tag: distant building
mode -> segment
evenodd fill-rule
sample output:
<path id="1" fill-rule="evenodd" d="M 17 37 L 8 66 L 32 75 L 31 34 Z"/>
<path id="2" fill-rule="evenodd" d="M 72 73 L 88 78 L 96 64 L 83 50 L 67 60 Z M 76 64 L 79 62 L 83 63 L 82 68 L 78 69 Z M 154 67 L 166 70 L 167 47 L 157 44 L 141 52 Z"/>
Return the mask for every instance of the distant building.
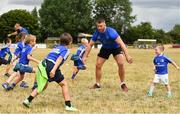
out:
<path id="1" fill-rule="evenodd" d="M 138 39 L 138 40 L 134 42 L 134 46 L 135 48 L 144 49 L 151 49 L 155 47 L 157 40 L 155 39 Z"/>
<path id="2" fill-rule="evenodd" d="M 60 38 L 58 37 L 48 37 L 45 41 L 46 44 L 48 48 L 52 48 L 59 44 L 60 44 Z"/>

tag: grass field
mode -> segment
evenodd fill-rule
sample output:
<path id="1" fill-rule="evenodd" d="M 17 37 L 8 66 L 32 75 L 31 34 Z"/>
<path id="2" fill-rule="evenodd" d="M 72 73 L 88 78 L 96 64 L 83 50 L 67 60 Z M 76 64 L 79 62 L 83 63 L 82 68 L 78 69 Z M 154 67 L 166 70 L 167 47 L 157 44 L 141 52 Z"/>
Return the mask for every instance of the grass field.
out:
<path id="1" fill-rule="evenodd" d="M 169 73 L 170 85 L 172 86 L 173 98 L 170 99 L 166 98 L 166 90 L 163 85 L 159 85 L 156 87 L 154 96 L 149 98 L 145 95 L 152 81 L 154 76 L 153 71 L 153 67 L 152 62 L 154 54 L 154 50 L 147 50 L 129 49 L 129 54 L 134 58 L 134 63 L 130 65 L 126 63 L 126 81 L 129 88 L 129 93 L 123 93 L 119 87 L 119 81 L 117 69 L 117 66 L 112 56 L 103 66 L 102 87 L 101 91 L 87 89 L 88 87 L 93 85 L 95 81 L 95 64 L 96 56 L 99 50 L 97 49 L 93 49 L 87 61 L 88 70 L 84 71 L 81 71 L 73 82 L 71 80 L 73 62 L 68 59 L 68 60 L 61 69 L 64 74 L 67 81 L 69 85 L 69 89 L 73 103 L 79 110 L 77 113 L 136 113 L 180 113 L 180 73 L 173 66 L 169 65 Z M 51 83 L 46 90 L 33 101 L 32 107 L 28 109 L 22 106 L 22 101 L 30 94 L 31 90 L 30 88 L 26 89 L 23 89 L 18 86 L 12 91 L 8 92 L 4 91 L 2 87 L 0 87 L 0 112 L 3 113 L 69 113 L 64 110 L 64 101 L 62 96 L 60 87 L 55 83 Z M 171 58 L 178 64 L 180 65 L 180 49 L 167 49 L 166 54 Z M 33 54 L 34 57 L 40 60 L 51 50 L 47 49 L 37 49 Z M 25 79 L 29 84 L 32 88 L 34 74 L 27 74 Z M 1 72 L 0 82 L 1 84 L 7 79 L 3 75 L 5 67 L 1 66 L 0 68 Z M 75 48 L 70 51 L 75 53 Z"/>

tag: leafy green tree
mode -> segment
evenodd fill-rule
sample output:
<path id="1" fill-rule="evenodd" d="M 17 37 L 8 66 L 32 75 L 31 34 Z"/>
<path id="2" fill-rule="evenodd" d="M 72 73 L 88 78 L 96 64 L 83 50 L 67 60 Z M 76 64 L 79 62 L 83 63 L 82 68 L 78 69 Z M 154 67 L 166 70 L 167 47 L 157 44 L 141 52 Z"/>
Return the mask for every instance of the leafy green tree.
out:
<path id="1" fill-rule="evenodd" d="M 136 26 L 131 27 L 126 31 L 125 36 L 125 40 L 126 42 L 131 44 L 138 39 L 153 39 L 154 37 L 154 30 L 151 25 L 151 23 L 147 22 L 142 22 L 142 23 Z"/>
<path id="2" fill-rule="evenodd" d="M 12 33 L 14 30 L 14 26 L 16 22 L 17 24 L 17 22 L 21 24 L 21 25 L 29 30 L 31 34 L 37 35 L 39 34 L 38 29 L 39 29 L 38 26 L 38 22 L 36 18 L 33 18 L 35 17 L 31 15 L 29 11 L 28 13 L 26 10 L 12 10 L 8 12 L 1 15 L 0 20 L 0 35 L 4 37 L 1 37 L 1 42 L 2 40 L 2 38 L 7 36 L 7 34 Z"/>
<path id="3" fill-rule="evenodd" d="M 131 2 L 128 0 L 95 0 L 93 1 L 94 7 L 93 13 L 94 15 L 94 19 L 99 18 L 103 18 L 105 19 L 108 26 L 112 26 L 120 32 L 122 32 L 123 33 L 125 29 L 128 29 L 126 28 L 130 27 L 131 23 L 134 21 L 135 17 L 136 16 L 131 16 L 132 9 L 131 6 Z"/>
<path id="4" fill-rule="evenodd" d="M 154 30 L 154 38 L 157 39 L 157 43 L 168 44 L 166 43 L 171 43 L 172 41 L 172 40 L 171 36 L 166 33 L 165 34 L 165 30 L 164 32 L 161 28 L 160 30 Z"/>
<path id="5" fill-rule="evenodd" d="M 171 30 L 168 34 L 172 37 L 173 41 L 173 43 L 179 43 L 180 45 L 180 25 L 178 24 L 174 26 L 173 30 Z"/>
<path id="6" fill-rule="evenodd" d="M 41 26 L 42 26 L 42 30 L 44 35 L 53 36 L 58 36 L 63 32 L 68 32 L 72 34 L 74 36 L 78 36 L 76 35 L 80 32 L 87 32 L 91 31 L 92 24 L 91 13 L 91 8 L 92 10 L 91 3 L 88 1 L 90 0 L 44 0 L 43 4 L 41 5 L 41 9 L 39 10 Z"/>

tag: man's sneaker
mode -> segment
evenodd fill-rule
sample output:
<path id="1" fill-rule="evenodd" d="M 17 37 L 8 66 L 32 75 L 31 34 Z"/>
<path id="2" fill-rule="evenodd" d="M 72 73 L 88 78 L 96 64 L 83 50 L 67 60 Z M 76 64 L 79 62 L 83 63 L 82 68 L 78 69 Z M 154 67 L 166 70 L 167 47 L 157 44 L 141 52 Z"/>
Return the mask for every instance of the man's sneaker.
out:
<path id="1" fill-rule="evenodd" d="M 149 91 L 147 92 L 147 96 L 152 97 L 153 95 L 153 93 Z"/>
<path id="2" fill-rule="evenodd" d="M 89 88 L 91 89 L 101 89 L 101 86 L 99 84 L 95 83 L 92 87 Z"/>
<path id="3" fill-rule="evenodd" d="M 20 87 L 24 88 L 28 88 L 29 87 L 27 83 L 28 82 L 22 81 L 22 84 L 21 82 Z"/>
<path id="4" fill-rule="evenodd" d="M 30 103 L 28 99 L 26 99 L 23 101 L 23 105 L 28 108 L 29 108 L 31 103 Z"/>
<path id="5" fill-rule="evenodd" d="M 167 95 L 168 98 L 172 98 L 172 93 L 170 92 L 168 92 Z"/>
<path id="6" fill-rule="evenodd" d="M 125 92 L 128 92 L 128 89 L 125 83 L 123 83 L 120 85 L 121 89 Z"/>
<path id="7" fill-rule="evenodd" d="M 3 83 L 2 86 L 4 89 L 8 91 L 12 89 L 8 83 Z"/>
<path id="8" fill-rule="evenodd" d="M 78 111 L 78 109 L 72 106 L 70 107 L 66 105 L 65 106 L 65 110 L 70 111 Z"/>
<path id="9" fill-rule="evenodd" d="M 9 77 L 10 77 L 10 74 L 9 73 L 5 73 L 4 76 Z"/>

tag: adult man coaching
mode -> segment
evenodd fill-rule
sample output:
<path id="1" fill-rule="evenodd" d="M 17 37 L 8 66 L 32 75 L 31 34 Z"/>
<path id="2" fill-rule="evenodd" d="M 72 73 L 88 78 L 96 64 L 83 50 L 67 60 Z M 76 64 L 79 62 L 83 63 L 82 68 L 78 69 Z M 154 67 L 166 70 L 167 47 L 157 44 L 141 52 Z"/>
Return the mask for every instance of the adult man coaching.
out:
<path id="1" fill-rule="evenodd" d="M 86 51 L 84 55 L 83 60 L 85 62 L 91 50 L 93 45 L 94 45 L 97 40 L 101 42 L 102 44 L 102 48 L 101 48 L 97 58 L 96 65 L 95 76 L 96 74 L 96 83 L 90 88 L 93 89 L 97 89 L 101 88 L 100 82 L 102 73 L 101 74 L 101 69 L 106 60 L 108 59 L 111 54 L 112 54 L 115 60 L 118 65 L 118 69 L 120 81 L 120 85 L 123 91 L 128 92 L 128 89 L 125 83 L 125 76 L 124 59 L 124 55 L 125 55 L 127 62 L 131 64 L 132 62 L 132 58 L 128 53 L 128 51 L 125 45 L 120 36 L 116 31 L 116 30 L 110 27 L 106 27 L 106 24 L 104 19 L 98 19 L 96 22 L 97 29 L 94 33 L 92 38 L 89 43 Z M 124 53 L 121 52 L 123 51 Z"/>

